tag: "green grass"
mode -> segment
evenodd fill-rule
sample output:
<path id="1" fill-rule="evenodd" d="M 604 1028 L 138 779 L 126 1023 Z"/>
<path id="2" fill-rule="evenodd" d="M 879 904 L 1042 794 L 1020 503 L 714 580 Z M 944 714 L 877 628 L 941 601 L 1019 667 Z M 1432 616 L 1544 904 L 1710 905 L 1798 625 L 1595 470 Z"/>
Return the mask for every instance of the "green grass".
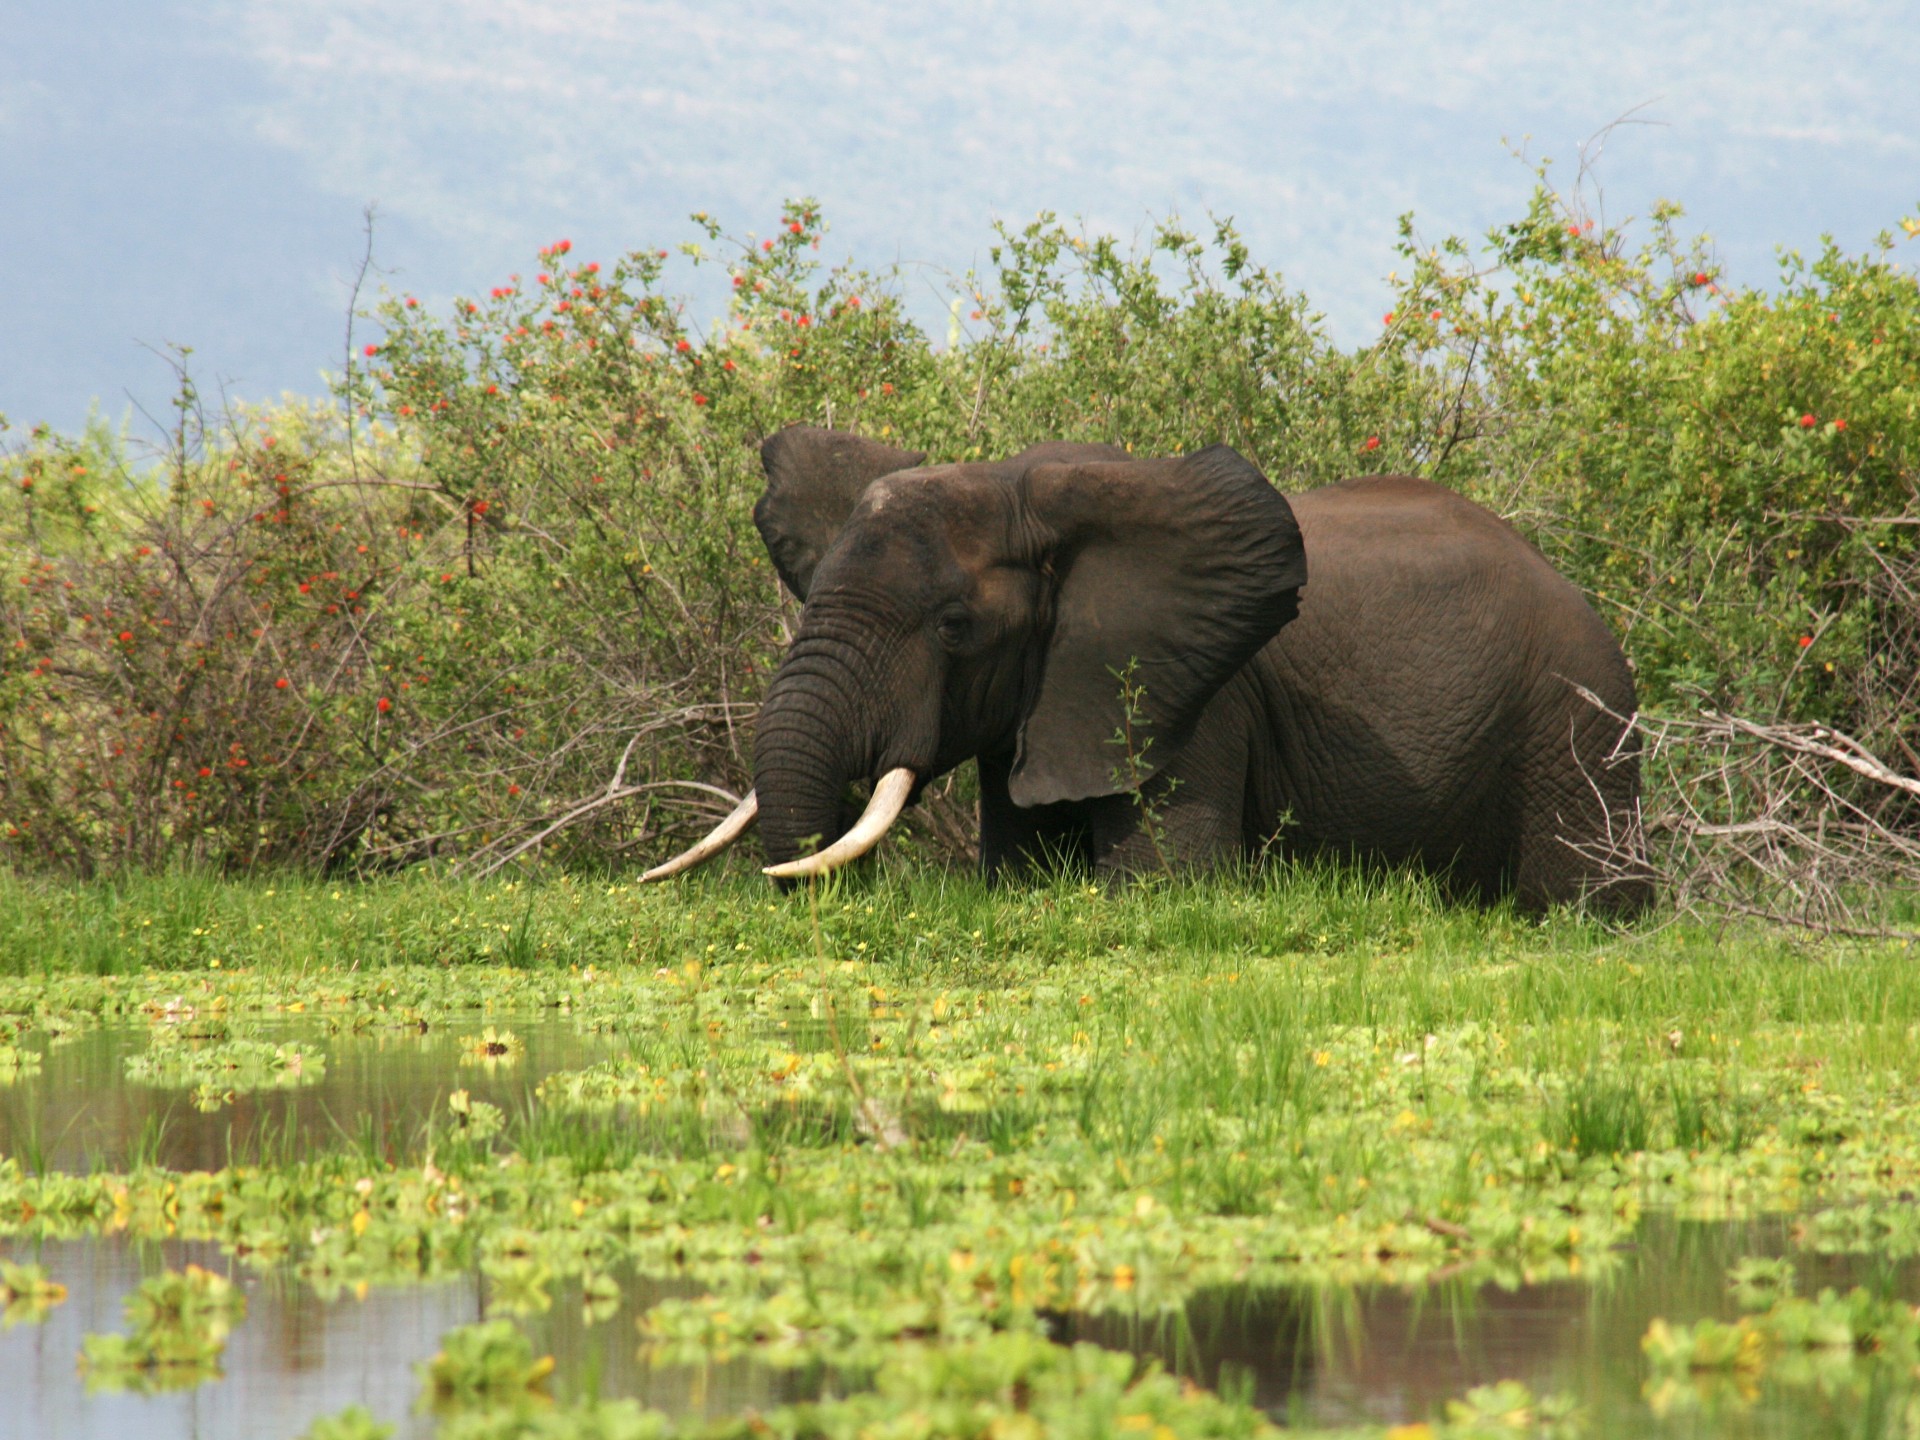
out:
<path id="1" fill-rule="evenodd" d="M 415 875 L 356 886 L 174 875 L 109 887 L 0 881 L 0 1018 L 31 1048 L 93 1023 L 169 1026 L 182 999 L 236 1034 L 262 1016 L 341 1036 L 427 1028 L 467 1036 L 541 1013 L 613 1039 L 612 1059 L 544 1077 L 530 1101 L 481 1122 L 447 1102 L 415 1133 L 376 1133 L 367 1121 L 261 1131 L 242 1165 L 190 1175 L 157 1169 L 160 1135 L 136 1136 L 124 1171 L 49 1176 L 34 1132 L 0 1167 L 0 1236 L 175 1235 L 287 1260 L 325 1298 L 361 1284 L 414 1284 L 480 1268 L 514 1304 L 539 1309 L 557 1282 L 619 1268 L 691 1281 L 711 1302 L 665 1302 L 641 1318 L 654 1344 L 717 1354 L 775 1335 L 805 1361 L 882 1374 L 927 1340 L 988 1365 L 981 1336 L 1040 1335 L 1046 1310 L 1127 1305 L 1170 1315 L 1210 1285 L 1604 1278 L 1647 1209 L 1716 1216 L 1804 1210 L 1807 1247 L 1866 1248 L 1891 1262 L 1920 1252 L 1905 1193 L 1920 1182 L 1920 1093 L 1911 1064 L 1920 981 L 1906 948 L 1677 924 L 1616 931 L 1569 913 L 1538 921 L 1444 905 L 1424 883 L 1337 870 L 1280 870 L 1113 892 L 1068 880 L 1000 889 L 946 874 L 883 870 L 784 898 L 738 874 L 661 890 L 580 879 L 464 885 Z"/>

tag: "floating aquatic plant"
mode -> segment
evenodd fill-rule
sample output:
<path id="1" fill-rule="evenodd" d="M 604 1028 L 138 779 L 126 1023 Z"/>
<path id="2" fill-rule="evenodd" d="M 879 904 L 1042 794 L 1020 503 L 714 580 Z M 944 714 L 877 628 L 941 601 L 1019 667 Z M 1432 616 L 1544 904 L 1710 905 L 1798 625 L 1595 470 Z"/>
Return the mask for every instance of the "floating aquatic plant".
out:
<path id="1" fill-rule="evenodd" d="M 129 1333 L 86 1336 L 80 1362 L 90 1389 L 166 1390 L 192 1387 L 220 1376 L 220 1364 L 231 1329 L 245 1316 L 245 1296 L 225 1277 L 191 1264 L 180 1272 L 169 1271 L 145 1280 L 126 1298 L 125 1309 Z"/>

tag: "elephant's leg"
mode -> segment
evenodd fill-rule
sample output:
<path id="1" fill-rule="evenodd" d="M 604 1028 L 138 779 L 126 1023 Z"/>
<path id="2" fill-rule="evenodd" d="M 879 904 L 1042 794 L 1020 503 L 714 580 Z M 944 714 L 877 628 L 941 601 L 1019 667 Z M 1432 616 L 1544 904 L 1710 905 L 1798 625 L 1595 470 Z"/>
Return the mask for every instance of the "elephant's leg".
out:
<path id="1" fill-rule="evenodd" d="M 1239 686 L 1230 684 L 1208 707 L 1193 735 L 1172 762 L 1136 793 L 1128 792 L 1089 802 L 1090 849 L 1095 867 L 1108 875 L 1133 875 L 1210 869 L 1248 854 L 1250 714 Z"/>
<path id="2" fill-rule="evenodd" d="M 1638 753 L 1616 749 L 1620 725 L 1585 705 L 1562 714 L 1555 736 L 1536 747 L 1535 763 L 1526 767 L 1519 790 L 1514 872 L 1515 899 L 1520 908 L 1537 911 L 1553 904 L 1583 902 L 1603 914 L 1630 915 L 1644 909 L 1653 899 L 1653 884 L 1645 863 L 1638 805 Z"/>
<path id="3" fill-rule="evenodd" d="M 982 755 L 977 760 L 980 797 L 979 857 L 982 873 L 990 877 L 1005 873 L 1019 873 L 1061 865 L 1086 864 L 1089 858 L 1085 803 L 1022 808 L 1012 803 L 1007 784 L 1012 760 L 1007 755 Z"/>

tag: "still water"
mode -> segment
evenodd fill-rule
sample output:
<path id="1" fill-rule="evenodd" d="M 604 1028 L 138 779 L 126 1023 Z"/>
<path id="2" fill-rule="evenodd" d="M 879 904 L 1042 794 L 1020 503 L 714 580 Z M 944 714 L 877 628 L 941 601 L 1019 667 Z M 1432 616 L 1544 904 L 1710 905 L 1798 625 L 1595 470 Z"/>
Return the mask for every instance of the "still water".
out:
<path id="1" fill-rule="evenodd" d="M 43 1324 L 18 1326 L 0 1337 L 0 1434 L 8 1440 L 147 1440 L 294 1437 L 320 1416 L 359 1402 L 406 1437 L 431 1437 L 436 1422 L 413 1411 L 422 1384 L 413 1367 L 435 1353 L 446 1330 L 486 1318 L 487 1286 L 478 1273 L 446 1283 L 370 1290 L 363 1299 L 321 1300 L 311 1288 L 283 1272 L 258 1275 L 230 1265 L 213 1245 L 197 1244 L 130 1245 L 117 1239 L 18 1246 L 0 1240 L 0 1258 L 39 1261 L 70 1293 Z M 640 1358 L 634 1321 L 657 1301 L 689 1289 L 627 1279 L 619 1309 L 590 1325 L 583 1317 L 577 1286 L 555 1285 L 551 1311 L 519 1320 L 538 1353 L 559 1361 L 552 1388 L 556 1397 L 627 1396 L 672 1414 L 717 1417 L 832 1394 L 829 1378 L 814 1370 L 776 1370 L 742 1358 L 703 1366 L 651 1366 Z M 144 1277 L 191 1263 L 227 1273 L 247 1294 L 247 1316 L 232 1332 L 222 1364 L 224 1378 L 171 1394 L 89 1393 L 75 1368 L 85 1334 L 123 1330 L 122 1300 Z"/>
<path id="2" fill-rule="evenodd" d="M 401 1148 L 413 1141 L 456 1088 L 515 1113 L 529 1106 L 536 1084 L 553 1070 L 590 1065 L 626 1049 L 621 1039 L 550 1015 L 502 1019 L 490 1014 L 425 1030 L 403 1024 L 330 1034 L 311 1020 L 249 1021 L 244 1034 L 267 1042 L 308 1042 L 325 1053 L 324 1071 L 308 1084 L 242 1093 L 210 1113 L 195 1109 L 189 1088 L 139 1084 L 126 1078 L 126 1058 L 149 1048 L 148 1027 L 116 1025 L 87 1030 L 42 1050 L 42 1069 L 0 1089 L 0 1153 L 31 1158 L 31 1168 L 72 1172 L 125 1169 L 135 1159 L 175 1170 L 212 1170 L 289 1150 L 372 1141 Z M 488 1028 L 512 1031 L 525 1048 L 509 1065 L 476 1059 L 472 1042 Z"/>
<path id="3" fill-rule="evenodd" d="M 135 1244 L 107 1239 L 25 1246 L 0 1242 L 0 1258 L 40 1261 L 70 1292 L 46 1322 L 0 1335 L 0 1437 L 42 1440 L 296 1436 L 316 1417 L 358 1402 L 411 1438 L 430 1436 L 435 1422 L 413 1410 L 421 1386 L 413 1366 L 435 1353 L 446 1330 L 485 1318 L 489 1293 L 482 1275 L 325 1301 L 289 1274 L 247 1272 L 205 1244 Z M 1560 1392 L 1577 1396 L 1597 1436 L 1647 1433 L 1641 1337 L 1655 1316 L 1730 1316 L 1725 1271 L 1741 1256 L 1780 1253 L 1788 1237 L 1782 1220 L 1729 1225 L 1651 1217 L 1636 1248 L 1600 1283 L 1565 1281 L 1506 1289 L 1495 1285 L 1202 1291 L 1176 1316 L 1054 1316 L 1055 1334 L 1149 1356 L 1199 1383 L 1250 1399 L 1281 1422 L 1327 1426 L 1393 1423 L 1426 1417 L 1475 1386 L 1519 1378 L 1537 1394 Z M 640 1352 L 634 1320 L 659 1300 L 692 1289 L 626 1276 L 618 1309 L 589 1323 L 576 1288 L 556 1285 L 551 1311 L 518 1320 L 538 1353 L 556 1357 L 555 1396 L 627 1396 L 671 1414 L 719 1417 L 843 1392 L 859 1381 L 817 1369 L 782 1370 L 741 1358 L 703 1365 L 652 1365 Z M 248 1314 L 229 1340 L 222 1379 L 173 1395 L 89 1394 L 74 1367 L 86 1333 L 122 1329 L 122 1299 L 143 1277 L 191 1263 L 226 1272 L 248 1293 Z M 1791 1435 L 1857 1432 L 1816 1395 L 1665 1428 L 1663 1434 Z M 1802 1292 L 1859 1280 L 1843 1260 L 1802 1257 Z"/>
<path id="4" fill-rule="evenodd" d="M 1643 1338 L 1652 1319 L 1734 1318 L 1726 1271 L 1741 1257 L 1792 1255 L 1801 1294 L 1860 1283 L 1915 1299 L 1920 1280 L 1908 1267 L 1796 1251 L 1790 1218 L 1698 1223 L 1655 1215 L 1598 1278 L 1507 1285 L 1458 1277 L 1417 1286 L 1232 1288 L 1199 1291 L 1175 1314 L 1063 1313 L 1047 1317 L 1056 1337 L 1131 1351 L 1297 1425 L 1387 1424 L 1426 1418 L 1473 1387 L 1505 1379 L 1578 1398 L 1594 1435 L 1647 1433 Z M 0 1238 L 0 1260 L 40 1263 L 69 1293 L 44 1322 L 0 1331 L 0 1440 L 94 1440 L 133 1435 L 159 1440 L 298 1435 L 316 1417 L 358 1402 L 408 1436 L 432 1435 L 435 1422 L 413 1411 L 421 1385 L 413 1367 L 435 1353 L 448 1329 L 487 1318 L 489 1281 L 477 1270 L 444 1281 L 323 1298 L 286 1268 L 243 1267 L 210 1243 L 133 1242 L 116 1237 L 38 1243 Z M 622 1053 L 625 1041 L 552 1016 L 483 1018 L 515 1033 L 524 1047 L 510 1066 L 473 1063 L 481 1019 L 427 1033 L 396 1029 L 325 1035 L 312 1023 L 251 1027 L 260 1038 L 316 1040 L 325 1051 L 325 1075 L 292 1089 L 254 1092 L 203 1114 L 182 1090 L 129 1083 L 124 1058 L 147 1045 L 146 1027 L 103 1027 L 46 1050 L 42 1069 L 0 1090 L 0 1151 L 55 1169 L 120 1168 L 132 1158 L 192 1170 L 342 1139 L 405 1152 L 455 1087 L 512 1111 L 526 1108 L 542 1077 Z M 625 1396 L 676 1415 L 721 1416 L 844 1392 L 861 1377 L 772 1367 L 743 1358 L 705 1364 L 656 1365 L 641 1354 L 634 1320 L 665 1297 L 698 1293 L 687 1285 L 624 1274 L 618 1306 L 588 1319 L 576 1286 L 555 1284 L 549 1311 L 519 1319 L 537 1354 L 554 1356 L 556 1397 Z M 75 1365 L 86 1334 L 124 1330 L 123 1299 L 142 1279 L 194 1263 L 228 1276 L 247 1293 L 247 1314 L 228 1342 L 221 1379 L 173 1394 L 88 1393 Z M 1862 1433 L 1840 1400 L 1809 1394 L 1745 1406 L 1735 1418 L 1676 1417 L 1659 1433 L 1770 1435 Z"/>

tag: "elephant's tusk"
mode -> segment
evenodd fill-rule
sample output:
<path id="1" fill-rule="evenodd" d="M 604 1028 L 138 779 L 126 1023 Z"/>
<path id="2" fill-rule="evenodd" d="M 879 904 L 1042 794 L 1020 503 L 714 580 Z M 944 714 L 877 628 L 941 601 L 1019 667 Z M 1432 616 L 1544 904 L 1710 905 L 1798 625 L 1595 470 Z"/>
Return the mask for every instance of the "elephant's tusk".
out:
<path id="1" fill-rule="evenodd" d="M 758 809 L 757 793 L 751 789 L 730 814 L 703 839 L 682 853 L 645 872 L 638 883 L 648 883 L 669 878 L 703 863 L 733 843 L 755 819 Z"/>
<path id="2" fill-rule="evenodd" d="M 867 852 L 877 843 L 899 816 L 916 780 L 914 770 L 903 767 L 891 770 L 876 784 L 865 810 L 855 826 L 838 840 L 819 852 L 796 860 L 764 868 L 763 873 L 779 879 L 799 879 L 825 874 Z"/>

